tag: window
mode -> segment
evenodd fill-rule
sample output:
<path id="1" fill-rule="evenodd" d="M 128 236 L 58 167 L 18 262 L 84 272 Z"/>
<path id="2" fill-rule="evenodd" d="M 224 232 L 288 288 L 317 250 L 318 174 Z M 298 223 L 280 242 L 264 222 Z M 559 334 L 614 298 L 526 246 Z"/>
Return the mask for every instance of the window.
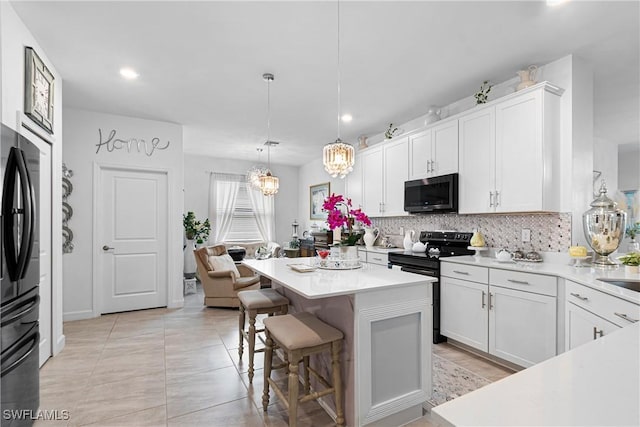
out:
<path id="1" fill-rule="evenodd" d="M 212 173 L 211 183 L 210 208 L 215 219 L 213 226 L 216 242 L 233 243 L 265 242 L 274 240 L 274 232 L 275 226 L 273 197 L 264 196 L 258 191 L 254 190 L 247 184 L 244 176 L 240 175 Z"/>
<path id="2" fill-rule="evenodd" d="M 264 240 L 260 232 L 257 221 L 257 215 L 260 214 L 254 211 L 249 195 L 246 182 L 241 182 L 237 192 L 235 208 L 233 211 L 230 228 L 224 241 L 227 242 L 236 242 L 241 243 L 261 241 Z"/>

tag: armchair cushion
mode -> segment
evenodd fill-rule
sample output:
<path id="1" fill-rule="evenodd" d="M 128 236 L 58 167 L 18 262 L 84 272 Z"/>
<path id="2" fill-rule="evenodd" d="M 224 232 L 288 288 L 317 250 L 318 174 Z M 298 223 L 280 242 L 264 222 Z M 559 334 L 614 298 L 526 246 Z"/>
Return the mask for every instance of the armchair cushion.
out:
<path id="1" fill-rule="evenodd" d="M 236 290 L 248 287 L 255 284 L 259 284 L 261 278 L 257 275 L 254 276 L 246 277 L 241 277 L 235 280 L 234 285 L 234 289 Z"/>
<path id="2" fill-rule="evenodd" d="M 208 256 L 208 261 L 213 271 L 232 271 L 236 279 L 240 278 L 240 274 L 233 260 L 229 254 L 223 254 L 225 255 L 213 256 Z"/>

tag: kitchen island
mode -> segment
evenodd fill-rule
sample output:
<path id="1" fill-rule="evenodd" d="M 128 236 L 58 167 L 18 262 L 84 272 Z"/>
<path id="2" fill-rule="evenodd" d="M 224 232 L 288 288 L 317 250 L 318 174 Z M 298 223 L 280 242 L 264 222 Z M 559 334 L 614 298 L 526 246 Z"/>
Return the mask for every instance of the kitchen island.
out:
<path id="1" fill-rule="evenodd" d="M 431 283 L 437 279 L 372 264 L 363 264 L 361 268 L 350 270 L 317 270 L 302 273 L 293 270 L 288 264 L 314 265 L 314 258 L 273 258 L 265 260 L 244 260 L 244 264 L 259 274 L 271 279 L 273 287 L 291 300 L 291 312 L 306 311 L 344 332 L 344 343 L 341 358 L 343 379 L 345 416 L 348 426 L 374 425 L 401 425 L 422 416 L 422 404 L 431 396 L 431 340 L 432 328 Z M 320 403 L 335 418 L 333 401 L 325 397 Z M 321 371 L 326 371 L 329 366 L 320 366 Z"/>

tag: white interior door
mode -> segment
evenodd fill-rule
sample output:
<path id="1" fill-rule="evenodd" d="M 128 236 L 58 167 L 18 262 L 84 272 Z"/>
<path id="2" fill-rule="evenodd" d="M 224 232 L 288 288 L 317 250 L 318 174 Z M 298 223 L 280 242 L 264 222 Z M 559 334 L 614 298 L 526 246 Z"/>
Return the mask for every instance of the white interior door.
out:
<path id="1" fill-rule="evenodd" d="M 168 243 L 167 235 L 168 189 L 166 172 L 134 169 L 101 167 L 97 191 L 98 197 L 97 216 L 97 280 L 102 298 L 101 313 L 108 313 L 167 306 L 168 265 L 167 261 Z"/>
<path id="2" fill-rule="evenodd" d="M 37 228 L 34 240 L 34 247 L 39 248 L 39 253 L 33 253 L 32 257 L 38 256 L 40 269 L 39 288 L 40 301 L 39 308 L 39 331 L 40 335 L 39 356 L 39 366 L 43 365 L 52 354 L 52 283 L 51 278 L 52 266 L 51 262 L 52 198 L 52 166 L 51 145 L 21 126 L 21 133 L 31 141 L 40 151 L 38 168 L 29 168 L 32 172 L 31 178 L 33 185 L 38 187 L 39 200 L 37 201 L 38 209 Z"/>

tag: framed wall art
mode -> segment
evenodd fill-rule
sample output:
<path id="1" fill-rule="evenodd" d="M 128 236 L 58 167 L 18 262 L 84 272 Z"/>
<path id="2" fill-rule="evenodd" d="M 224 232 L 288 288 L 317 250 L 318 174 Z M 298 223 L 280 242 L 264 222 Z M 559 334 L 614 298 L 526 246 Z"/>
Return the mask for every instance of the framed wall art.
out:
<path id="1" fill-rule="evenodd" d="M 25 114 L 49 133 L 53 134 L 54 96 L 54 76 L 44 64 L 40 58 L 31 47 L 25 47 L 25 91 L 24 104 Z"/>
<path id="2" fill-rule="evenodd" d="M 322 207 L 325 199 L 327 197 L 330 195 L 330 182 L 310 186 L 310 220 L 326 220 L 327 216 L 327 212 L 323 211 Z"/>

